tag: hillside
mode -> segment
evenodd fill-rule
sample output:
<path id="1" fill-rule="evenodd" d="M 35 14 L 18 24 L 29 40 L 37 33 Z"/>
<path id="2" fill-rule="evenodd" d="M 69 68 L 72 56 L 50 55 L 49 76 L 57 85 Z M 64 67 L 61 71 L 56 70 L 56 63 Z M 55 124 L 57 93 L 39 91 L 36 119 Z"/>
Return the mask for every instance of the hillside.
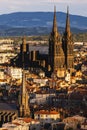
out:
<path id="1" fill-rule="evenodd" d="M 18 36 L 23 35 L 38 35 L 42 34 L 41 35 L 50 33 L 52 26 L 53 16 L 53 12 L 16 12 L 18 13 L 14 13 L 8 14 L 0 15 L 0 36 L 11 36 L 20 35 Z M 70 15 L 70 21 L 71 29 L 73 33 L 76 33 L 81 32 L 79 33 L 87 32 L 87 17 L 80 16 L 74 15 Z M 66 18 L 66 14 L 62 12 L 57 12 L 57 17 L 58 27 L 61 34 L 64 31 Z"/>

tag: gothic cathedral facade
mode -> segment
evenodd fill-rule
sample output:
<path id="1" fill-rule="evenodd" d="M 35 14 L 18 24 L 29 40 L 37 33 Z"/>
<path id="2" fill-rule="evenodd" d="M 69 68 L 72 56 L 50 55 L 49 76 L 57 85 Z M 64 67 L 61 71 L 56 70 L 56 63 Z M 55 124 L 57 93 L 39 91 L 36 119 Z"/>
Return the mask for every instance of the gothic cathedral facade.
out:
<path id="1" fill-rule="evenodd" d="M 56 73 L 58 77 L 64 77 L 64 76 L 66 72 L 66 70 L 70 70 L 70 72 L 72 71 L 73 67 L 73 43 L 72 36 L 70 30 L 69 12 L 68 7 L 67 9 L 67 13 L 66 24 L 65 31 L 63 35 L 62 40 L 61 39 L 60 35 L 58 31 L 56 17 L 56 7 L 54 7 L 54 13 L 53 26 L 52 31 L 50 35 L 49 42 L 49 57 L 48 57 L 50 68 L 51 73 Z"/>

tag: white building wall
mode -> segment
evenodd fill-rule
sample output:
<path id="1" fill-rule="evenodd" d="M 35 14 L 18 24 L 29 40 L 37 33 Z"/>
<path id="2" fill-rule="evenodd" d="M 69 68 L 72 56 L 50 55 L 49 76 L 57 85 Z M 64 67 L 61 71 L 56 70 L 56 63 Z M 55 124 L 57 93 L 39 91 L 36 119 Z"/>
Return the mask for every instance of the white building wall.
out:
<path id="1" fill-rule="evenodd" d="M 35 114 L 35 119 L 36 119 L 44 123 L 50 123 L 54 120 L 56 120 L 60 118 L 60 114 L 59 113 L 57 114 Z"/>
<path id="2" fill-rule="evenodd" d="M 14 79 L 21 79 L 22 77 L 22 69 L 21 68 L 17 68 L 9 67 L 8 70 L 8 74 Z"/>
<path id="3" fill-rule="evenodd" d="M 3 71 L 0 71 L 0 78 L 1 80 L 5 79 L 5 75 Z"/>

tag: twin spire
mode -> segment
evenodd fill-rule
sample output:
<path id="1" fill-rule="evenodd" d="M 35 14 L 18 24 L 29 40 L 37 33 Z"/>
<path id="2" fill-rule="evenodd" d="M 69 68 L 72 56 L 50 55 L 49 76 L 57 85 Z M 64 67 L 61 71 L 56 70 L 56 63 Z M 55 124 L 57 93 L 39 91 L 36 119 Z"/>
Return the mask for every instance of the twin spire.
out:
<path id="1" fill-rule="evenodd" d="M 70 26 L 69 13 L 69 7 L 67 7 L 67 12 L 66 23 L 65 32 L 69 37 L 71 33 L 70 32 Z M 53 24 L 52 33 L 54 34 L 58 33 L 57 23 L 56 14 L 56 6 L 54 6 L 54 13 Z"/>
<path id="2" fill-rule="evenodd" d="M 57 26 L 56 13 L 56 6 L 54 6 L 54 13 L 53 26 L 52 30 L 53 34 L 54 34 L 58 32 Z"/>
<path id="3" fill-rule="evenodd" d="M 65 32 L 69 37 L 71 33 L 70 30 L 70 26 L 69 13 L 69 7 L 67 7 L 67 12 L 66 25 Z"/>

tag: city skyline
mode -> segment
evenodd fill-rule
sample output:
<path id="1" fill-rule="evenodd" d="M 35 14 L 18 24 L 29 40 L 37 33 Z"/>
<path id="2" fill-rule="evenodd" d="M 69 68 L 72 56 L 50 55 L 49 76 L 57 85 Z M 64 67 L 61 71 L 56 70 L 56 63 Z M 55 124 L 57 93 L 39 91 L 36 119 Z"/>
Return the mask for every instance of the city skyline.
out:
<path id="1" fill-rule="evenodd" d="M 0 15 L 2 14 L 6 14 L 16 12 L 36 12 L 40 11 L 45 12 L 43 11 L 48 12 L 53 12 L 53 8 L 55 4 L 56 6 L 56 10 L 59 11 L 66 12 L 67 5 L 68 7 L 69 5 L 70 13 L 70 14 L 79 15 L 86 16 L 87 18 L 87 10 L 86 6 L 87 4 L 87 0 L 82 1 L 78 0 L 77 1 L 73 0 L 43 0 L 45 1 L 39 0 L 35 0 L 37 1 L 31 0 L 33 1 L 27 0 L 22 0 L 22 2 L 19 0 L 14 0 L 16 1 L 12 0 L 11 1 L 7 0 L 1 0 L 0 3 Z"/>

